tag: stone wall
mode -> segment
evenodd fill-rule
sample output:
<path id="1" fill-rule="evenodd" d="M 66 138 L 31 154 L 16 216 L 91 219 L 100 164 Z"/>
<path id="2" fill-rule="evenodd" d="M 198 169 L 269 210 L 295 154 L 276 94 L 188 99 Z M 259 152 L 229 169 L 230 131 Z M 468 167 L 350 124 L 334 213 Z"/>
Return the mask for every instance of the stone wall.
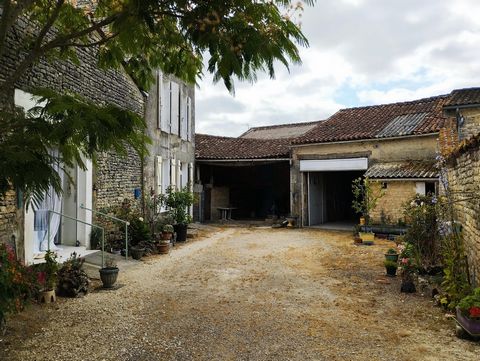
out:
<path id="1" fill-rule="evenodd" d="M 465 108 L 460 111 L 464 119 L 463 124 L 459 127 L 458 131 L 460 140 L 467 139 L 480 133 L 480 108 Z"/>
<path id="2" fill-rule="evenodd" d="M 381 221 L 384 216 L 386 219 L 387 223 L 393 224 L 397 224 L 399 220 L 404 220 L 403 207 L 404 209 L 404 203 L 414 197 L 416 193 L 416 183 L 413 181 L 391 181 L 386 182 L 387 188 L 383 190 L 384 194 L 378 201 L 376 208 L 371 213 L 372 221 L 376 223 Z M 378 192 L 381 187 L 383 182 L 373 182 L 374 192 Z"/>
<path id="3" fill-rule="evenodd" d="M 12 235 L 16 236 L 16 230 L 17 226 L 16 221 L 16 195 L 14 191 L 10 191 L 6 193 L 5 197 L 0 198 L 0 243 L 10 243 L 12 240 Z"/>
<path id="4" fill-rule="evenodd" d="M 69 61 L 56 62 L 51 64 L 42 59 L 17 82 L 16 88 L 29 92 L 37 88 L 43 87 L 53 89 L 59 92 L 67 92 L 76 93 L 98 104 L 112 104 L 133 111 L 142 116 L 144 111 L 144 98 L 140 91 L 131 78 L 122 71 L 108 70 L 102 70 L 96 66 L 96 49 L 92 48 L 76 50 L 80 64 L 76 65 Z M 141 187 L 142 173 L 140 157 L 131 152 L 127 158 L 120 157 L 114 154 L 99 154 L 97 171 L 94 176 L 98 190 L 98 200 L 100 206 L 110 203 L 115 203 L 124 197 L 133 197 L 133 188 Z M 19 63 L 24 55 L 18 49 L 26 32 L 27 24 L 21 19 L 16 27 L 15 37 L 11 33 L 7 39 L 6 52 L 0 59 L 0 80 L 4 79 L 12 72 Z M 4 206 L 0 205 L 0 240 L 8 240 L 15 231 L 13 224 L 18 223 L 15 217 L 16 210 L 12 202 L 7 199 Z"/>
<path id="5" fill-rule="evenodd" d="M 450 189 L 460 198 L 465 200 L 454 203 L 456 220 L 462 224 L 465 246 L 470 268 L 471 275 L 475 277 L 478 285 L 480 282 L 480 134 L 475 137 L 467 144 L 452 154 L 448 163 L 448 178 Z"/>
<path id="6" fill-rule="evenodd" d="M 337 142 L 299 146 L 292 147 L 291 176 L 290 175 L 291 190 L 291 214 L 299 217 L 299 221 L 301 225 L 307 225 L 308 204 L 306 178 L 300 170 L 300 160 L 305 159 L 326 159 L 345 158 L 368 157 L 369 163 L 382 162 L 387 162 L 411 160 L 431 160 L 435 159 L 437 147 L 437 134 L 432 135 L 389 139 L 367 140 L 347 142 Z"/>

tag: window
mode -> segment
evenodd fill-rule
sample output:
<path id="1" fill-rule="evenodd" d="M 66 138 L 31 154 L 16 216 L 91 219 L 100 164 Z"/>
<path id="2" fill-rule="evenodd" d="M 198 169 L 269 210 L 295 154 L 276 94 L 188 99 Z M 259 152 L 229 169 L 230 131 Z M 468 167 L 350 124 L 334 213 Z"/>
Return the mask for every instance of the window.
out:
<path id="1" fill-rule="evenodd" d="M 416 189 L 416 193 L 422 196 L 424 196 L 426 194 L 425 191 L 426 187 L 425 186 L 425 182 L 417 182 L 415 183 Z"/>
<path id="2" fill-rule="evenodd" d="M 170 122 L 171 115 L 171 111 L 170 107 L 171 101 L 171 82 L 167 80 L 158 81 L 161 82 L 161 87 L 159 92 L 160 116 L 160 120 L 161 130 L 169 133 L 171 129 L 171 120 Z M 159 79 L 162 79 L 162 76 L 159 76 Z M 160 83 L 159 86 L 160 88 Z"/>

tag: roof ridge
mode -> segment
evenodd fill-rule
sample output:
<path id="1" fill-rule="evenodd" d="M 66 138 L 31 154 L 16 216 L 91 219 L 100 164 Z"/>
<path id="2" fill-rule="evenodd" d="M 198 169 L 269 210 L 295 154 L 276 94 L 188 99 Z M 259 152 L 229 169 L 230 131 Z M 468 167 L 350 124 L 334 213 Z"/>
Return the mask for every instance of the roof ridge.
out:
<path id="1" fill-rule="evenodd" d="M 268 125 L 253 127 L 250 128 L 240 136 L 240 137 L 245 134 L 246 134 L 252 130 L 260 130 L 267 129 L 284 127 L 299 126 L 307 125 L 317 123 L 323 121 L 324 119 L 320 120 L 310 121 L 300 122 L 288 123 L 278 124 Z"/>
<path id="2" fill-rule="evenodd" d="M 447 98 L 452 95 L 449 93 L 447 94 L 438 95 L 414 100 L 404 101 L 389 103 L 376 104 L 374 105 L 361 106 L 346 108 L 342 108 L 337 111 L 338 112 L 349 110 L 360 109 L 377 108 L 398 105 L 406 105 L 422 103 L 431 102 L 441 98 Z M 335 115 L 336 113 L 332 114 Z"/>

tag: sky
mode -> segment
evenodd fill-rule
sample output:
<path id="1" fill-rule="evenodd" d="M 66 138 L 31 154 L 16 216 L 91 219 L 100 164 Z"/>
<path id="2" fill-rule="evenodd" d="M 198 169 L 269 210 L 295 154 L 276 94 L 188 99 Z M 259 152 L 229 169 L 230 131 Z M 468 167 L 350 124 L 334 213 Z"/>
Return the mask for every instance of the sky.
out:
<path id="1" fill-rule="evenodd" d="M 310 44 L 309 48 L 300 48 L 302 65 L 291 65 L 290 72 L 281 65 L 276 66 L 276 79 L 271 79 L 265 74 L 259 74 L 257 83 L 235 81 L 235 95 L 230 94 L 221 82 L 214 84 L 210 75 L 205 74 L 196 90 L 196 133 L 230 136 L 238 136 L 251 127 L 278 124 L 323 120 L 342 108 L 410 100 L 448 93 L 457 88 L 480 86 L 480 0 L 317 0 L 313 7 L 306 6 L 300 20 L 302 29 Z"/>

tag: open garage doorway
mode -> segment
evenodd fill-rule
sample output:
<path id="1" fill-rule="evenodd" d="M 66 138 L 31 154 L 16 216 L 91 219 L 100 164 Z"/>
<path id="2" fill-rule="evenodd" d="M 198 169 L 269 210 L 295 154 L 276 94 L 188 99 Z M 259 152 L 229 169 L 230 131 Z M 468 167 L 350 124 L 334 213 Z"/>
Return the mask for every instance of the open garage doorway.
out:
<path id="1" fill-rule="evenodd" d="M 364 157 L 357 158 L 344 158 L 300 160 L 300 171 L 304 173 L 304 183 L 306 186 L 306 207 L 303 208 L 303 213 L 306 226 L 332 225 L 331 229 L 347 229 L 353 225 L 357 216 L 351 207 L 353 198 L 352 189 L 352 183 L 354 179 L 363 176 L 368 166 L 368 158 Z"/>
<path id="2" fill-rule="evenodd" d="M 308 185 L 308 202 L 309 226 L 319 225 L 329 223 L 343 223 L 348 224 L 354 222 L 357 217 L 351 206 L 353 198 L 352 189 L 352 184 L 353 180 L 363 175 L 364 171 L 342 171 L 340 172 L 311 172 L 307 173 Z"/>

